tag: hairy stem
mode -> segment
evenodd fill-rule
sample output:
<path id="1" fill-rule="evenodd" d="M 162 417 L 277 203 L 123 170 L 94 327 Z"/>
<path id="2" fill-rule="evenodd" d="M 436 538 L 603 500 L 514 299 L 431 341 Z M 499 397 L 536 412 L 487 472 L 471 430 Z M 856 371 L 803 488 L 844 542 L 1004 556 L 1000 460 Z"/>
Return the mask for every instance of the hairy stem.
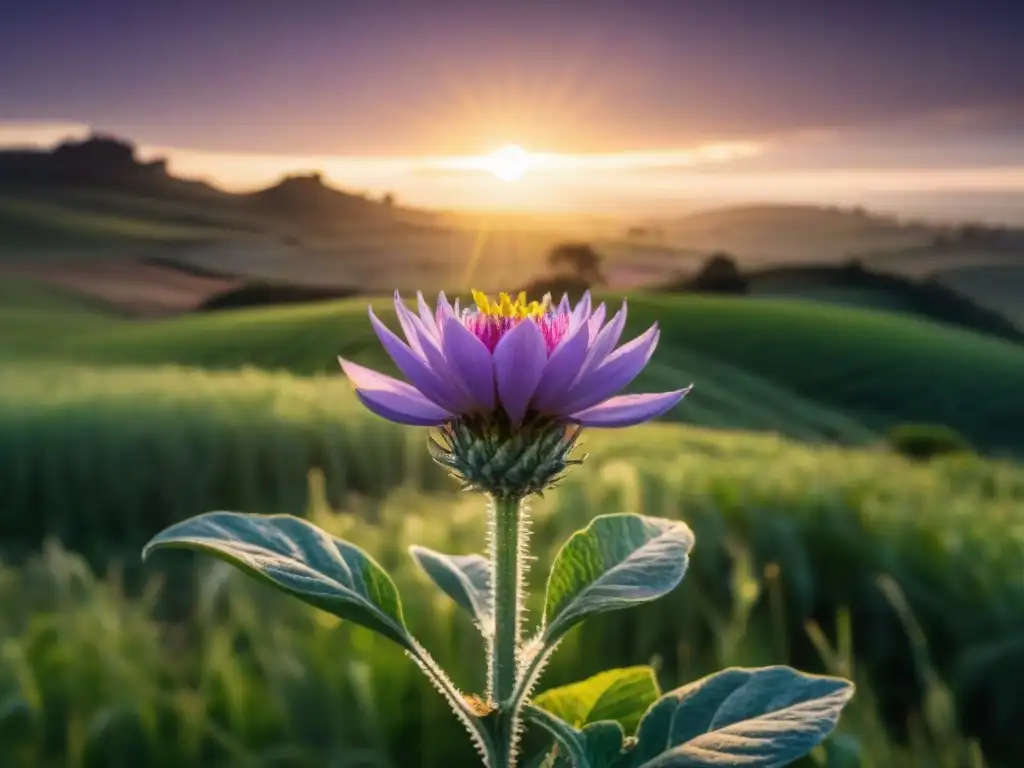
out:
<path id="1" fill-rule="evenodd" d="M 496 499 L 493 506 L 494 524 L 492 535 L 491 562 L 494 596 L 495 629 L 490 661 L 490 676 L 494 702 L 499 708 L 511 698 L 517 679 L 517 653 L 521 635 L 522 569 L 520 546 L 521 509 L 519 499 Z"/>
<path id="2" fill-rule="evenodd" d="M 527 560 L 525 551 L 528 531 L 524 508 L 520 499 L 493 499 L 490 551 L 495 626 L 490 648 L 489 668 L 490 695 L 497 712 L 495 731 L 498 768 L 513 768 L 516 763 L 516 750 L 520 727 L 519 707 L 512 702 L 518 681 L 518 664 L 523 608 L 523 590 Z"/>

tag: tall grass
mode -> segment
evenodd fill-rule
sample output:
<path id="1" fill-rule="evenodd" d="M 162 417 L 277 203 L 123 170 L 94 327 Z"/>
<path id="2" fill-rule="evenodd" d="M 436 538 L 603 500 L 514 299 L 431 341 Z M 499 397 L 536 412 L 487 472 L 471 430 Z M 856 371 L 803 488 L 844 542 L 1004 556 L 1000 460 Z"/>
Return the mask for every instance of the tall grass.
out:
<path id="1" fill-rule="evenodd" d="M 207 508 L 228 507 L 260 512 L 301 510 L 307 501 L 306 473 L 312 466 L 323 468 L 334 500 L 346 493 L 380 496 L 394 486 L 415 478 L 427 489 L 446 483 L 423 450 L 409 451 L 409 434 L 361 413 L 348 385 L 340 378 L 319 381 L 253 371 L 225 374 L 169 369 L 93 370 L 63 366 L 10 367 L 0 371 L 0 466 L 0 547 L 32 547 L 51 534 L 78 550 L 91 553 L 97 547 L 137 546 L 164 526 Z"/>
<path id="2" fill-rule="evenodd" d="M 808 621 L 835 637 L 837 614 L 850 614 L 852 656 L 878 703 L 873 716 L 898 738 L 916 738 L 915 716 L 930 690 L 899 612 L 878 585 L 879 575 L 893 577 L 928 642 L 929 666 L 950 683 L 969 732 L 980 735 L 993 760 L 1024 750 L 1016 722 L 1023 713 L 1011 669 L 1024 633 L 1024 469 L 960 456 L 920 466 L 880 451 L 801 446 L 778 438 L 656 425 L 627 431 L 587 433 L 584 443 L 592 458 L 534 510 L 538 573 L 546 568 L 558 544 L 596 514 L 627 510 L 687 519 L 698 535 L 697 549 L 684 588 L 653 607 L 594 620 L 561 651 L 547 678 L 554 685 L 610 666 L 656 659 L 666 684 L 676 684 L 725 663 L 791 662 L 805 668 L 822 668 L 821 647 L 807 635 Z M 305 472 L 322 465 L 326 497 L 350 513 L 333 517 L 315 502 L 313 514 L 328 527 L 362 545 L 396 573 L 418 633 L 470 690 L 479 686 L 464 664 L 473 647 L 469 627 L 418 579 L 404 550 L 414 542 L 457 553 L 479 550 L 483 539 L 480 500 L 454 493 L 455 485 L 427 460 L 422 430 L 397 429 L 357 409 L 344 384 L 256 373 L 240 375 L 173 371 L 77 371 L 53 367 L 49 375 L 6 382 L 0 410 L 0 520 L 4 545 L 16 558 L 51 533 L 100 564 L 123 560 L 136 579 L 141 540 L 173 520 L 219 506 L 258 512 L 302 512 L 310 502 Z M 456 732 L 399 655 L 356 631 L 244 587 L 216 588 L 224 574 L 201 583 L 197 609 L 188 578 L 174 579 L 158 603 L 126 601 L 52 552 L 42 563 L 7 572 L 1 615 L 11 650 L 7 660 L 14 732 L 32 739 L 34 759 L 62 760 L 111 733 L 105 766 L 123 753 L 144 764 L 328 765 L 339 749 L 422 749 L 423 761 L 401 752 L 396 764 L 459 765 Z M 201 621 L 157 627 L 168 600 L 200 611 Z"/>
<path id="3" fill-rule="evenodd" d="M 472 756 L 446 706 L 399 651 L 369 633 L 303 607 L 245 579 L 223 564 L 203 563 L 193 621 L 168 626 L 153 619 L 160 591 L 150 588 L 138 600 L 125 600 L 115 579 L 97 580 L 81 558 L 51 544 L 22 568 L 0 569 L 0 765 L 130 768 L 137 766 L 448 766 L 472 764 Z M 608 664 L 654 662 L 664 686 L 670 688 L 727 664 L 760 664 L 793 660 L 784 626 L 789 606 L 777 591 L 784 568 L 758 569 L 738 541 L 731 545 L 731 578 L 709 585 L 705 576 L 720 541 L 699 540 L 692 573 L 659 623 L 651 616 L 627 611 L 569 637 L 545 676 L 547 686 L 576 679 Z M 480 499 L 424 496 L 407 489 L 336 514 L 326 505 L 321 478 L 314 474 L 308 516 L 319 524 L 365 546 L 395 575 L 412 629 L 469 692 L 481 689 L 481 647 L 467 619 L 420 577 L 404 549 L 412 542 L 460 552 L 478 548 L 484 532 Z M 849 622 L 842 622 L 836 652 L 815 624 L 808 628 L 826 668 L 858 677 L 861 691 L 839 734 L 806 765 L 927 768 L 960 768 L 957 755 L 976 756 L 977 747 L 963 737 L 954 717 L 921 710 L 907 746 L 898 746 L 883 724 L 864 677 L 854 668 Z M 581 506 L 594 482 L 573 484 L 566 498 L 536 504 L 538 569 L 547 568 L 564 532 L 605 505 L 598 499 L 631 481 L 620 469 L 600 477 L 596 508 Z M 929 693 L 942 697 L 942 685 L 931 683 Z M 531 598 L 536 606 L 540 596 L 536 578 Z M 671 643 L 663 643 L 666 624 L 671 624 Z"/>

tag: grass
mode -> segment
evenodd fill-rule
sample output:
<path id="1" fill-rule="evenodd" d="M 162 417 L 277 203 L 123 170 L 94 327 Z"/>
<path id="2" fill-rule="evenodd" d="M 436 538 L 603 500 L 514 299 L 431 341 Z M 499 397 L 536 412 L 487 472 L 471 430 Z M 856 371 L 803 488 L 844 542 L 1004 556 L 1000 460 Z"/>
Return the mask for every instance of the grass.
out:
<path id="1" fill-rule="evenodd" d="M 958 430 L 979 448 L 997 452 L 1019 451 L 1024 430 L 1024 410 L 1016 393 L 1024 386 L 1024 347 L 955 328 L 890 314 L 804 302 L 767 300 L 752 302 L 734 299 L 653 297 L 631 302 L 630 313 L 635 329 L 658 319 L 669 343 L 738 367 L 879 429 L 904 421 L 941 423 Z"/>
<path id="2" fill-rule="evenodd" d="M 893 312 L 914 312 L 914 304 L 895 291 L 881 289 L 827 285 L 784 285 L 781 280 L 778 285 L 760 285 L 756 280 L 750 289 L 752 295 L 758 298 L 767 297 L 775 299 L 791 299 L 810 300 L 832 304 Z"/>
<path id="3" fill-rule="evenodd" d="M 877 432 L 901 422 L 941 423 L 958 430 L 980 450 L 1001 454 L 1020 453 L 1024 431 L 1024 409 L 1017 394 L 1024 388 L 1024 347 L 955 328 L 897 315 L 798 301 L 636 295 L 631 298 L 627 334 L 634 335 L 656 320 L 664 331 L 653 364 L 637 387 L 697 385 L 690 405 L 672 416 L 704 425 L 776 430 L 801 438 L 864 442 Z M 364 300 L 345 301 L 305 306 L 229 312 L 147 323 L 131 323 L 53 338 L 48 347 L 52 355 L 92 364 L 175 365 L 221 369 L 249 366 L 306 375 L 336 371 L 335 356 L 341 354 L 371 365 L 390 367 L 366 320 Z M 389 301 L 373 302 L 384 322 L 396 325 Z"/>
<path id="4" fill-rule="evenodd" d="M 32 248 L 41 246 L 58 247 L 106 247 L 136 243 L 184 242 L 212 236 L 220 232 L 217 228 L 142 218 L 132 215 L 81 210 L 47 201 L 23 197 L 2 196 L 0 200 L 0 227 L 4 232 L 4 247 Z"/>
<path id="5" fill-rule="evenodd" d="M 46 534 L 55 535 L 77 550 L 101 556 L 110 546 L 139 544 L 162 527 L 204 509 L 226 506 L 261 511 L 302 509 L 305 496 L 305 474 L 310 466 L 322 467 L 330 479 L 334 499 L 340 490 L 377 495 L 416 471 L 405 463 L 400 432 L 384 429 L 360 411 L 347 383 L 339 377 L 329 381 L 252 371 L 228 374 L 176 369 L 92 369 L 60 365 L 8 366 L 0 373 L 0 454 L 8 457 L 0 465 L 0 485 L 5 491 L 0 511 L 0 543 L 20 549 L 37 546 Z M 418 451 L 415 467 L 427 467 L 429 457 Z"/>
<path id="6" fill-rule="evenodd" d="M 6 331 L 0 329 L 0 354 L 16 359 L 43 358 L 78 361 L 89 366 L 154 366 L 171 365 L 212 370 L 237 370 L 246 367 L 305 375 L 339 375 L 335 357 L 339 354 L 396 373 L 366 320 L 365 301 L 356 300 L 291 307 L 225 312 L 188 316 L 167 321 L 93 324 L 95 316 L 72 311 L 40 312 L 15 305 Z M 808 441 L 836 441 L 859 445 L 877 439 L 876 431 L 841 413 L 741 369 L 675 345 L 665 336 L 652 364 L 632 388 L 677 388 L 691 382 L 699 382 L 685 409 L 677 409 L 670 417 L 697 425 L 774 431 Z M 376 300 L 375 309 L 386 322 L 396 325 L 390 301 Z M 39 320 L 46 320 L 48 333 L 25 333 Z M 28 369 L 19 376 L 31 380 L 34 371 Z"/>
<path id="7" fill-rule="evenodd" d="M 332 360 L 340 352 L 372 365 L 385 364 L 360 302 L 220 313 L 147 323 L 127 323 L 63 296 L 23 285 L 0 296 L 8 322 L 0 324 L 0 542 L 10 565 L 0 572 L 0 764 L 16 766 L 257 765 L 467 765 L 460 729 L 402 656 L 361 631 L 313 614 L 213 569 L 193 596 L 191 576 L 179 573 L 158 598 L 138 588 L 140 543 L 168 523 L 211 508 L 310 513 L 317 521 L 365 547 L 397 576 L 414 630 L 470 691 L 478 689 L 468 625 L 425 587 L 404 551 L 413 541 L 455 553 L 481 549 L 481 501 L 464 495 L 428 460 L 423 431 L 389 426 L 359 408 Z M 1019 649 L 1024 630 L 1024 469 L 961 455 L 918 465 L 881 450 L 795 443 L 782 437 L 664 424 L 584 436 L 591 459 L 533 510 L 538 575 L 570 532 L 599 513 L 628 510 L 688 520 L 699 540 L 684 588 L 657 606 L 595 620 L 565 643 L 546 679 L 552 685 L 584 677 L 602 667 L 656 661 L 666 687 L 725 665 L 787 661 L 806 668 L 854 668 L 864 693 L 832 750 L 860 749 L 865 767 L 962 768 L 970 751 L 935 673 L 948 683 L 967 732 L 981 737 L 991 766 L 1010 768 L 1024 748 L 1019 731 Z M 808 441 L 874 442 L 873 426 L 896 420 L 948 421 L 982 447 L 1019 446 L 1021 351 L 1015 345 L 904 318 L 805 303 L 636 296 L 630 301 L 630 336 L 658 319 L 663 341 L 640 385 L 646 389 L 696 381 L 696 393 L 671 415 L 709 426 L 772 430 Z M 125 596 L 114 573 L 98 580 L 85 563 L 104 568 L 121 561 Z M 85 559 L 52 546 L 31 557 L 46 536 L 59 538 Z M 899 611 L 882 575 L 898 585 L 910 611 Z M 324 488 L 309 496 L 307 471 L 322 469 Z M 908 612 L 927 641 L 928 662 L 907 623 Z M 172 568 L 168 554 L 148 574 Z M 328 514 L 324 499 L 347 512 Z M 380 315 L 394 326 L 385 300 Z M 49 322 L 41 333 L 27 321 Z"/>
<path id="8" fill-rule="evenodd" d="M 545 686 L 569 682 L 609 665 L 655 662 L 664 686 L 672 687 L 723 665 L 789 661 L 811 669 L 856 663 L 863 693 L 833 751 L 857 747 L 870 765 L 951 768 L 949 744 L 970 751 L 955 722 L 943 720 L 908 697 L 917 675 L 902 619 L 875 579 L 879 573 L 892 575 L 924 630 L 942 641 L 933 648 L 933 666 L 953 680 L 972 680 L 961 662 L 1020 631 L 1024 605 L 1022 570 L 1024 471 L 978 461 L 912 466 L 890 456 L 861 451 L 813 450 L 776 439 L 715 434 L 662 425 L 587 440 L 594 457 L 557 491 L 533 505 L 535 562 L 530 615 L 537 616 L 543 575 L 561 541 L 595 515 L 624 509 L 687 519 L 697 534 L 697 547 L 684 587 L 655 606 L 596 619 L 570 636 L 546 674 Z M 302 608 L 205 561 L 194 624 L 162 625 L 154 592 L 126 601 L 114 580 L 97 581 L 82 561 L 51 546 L 22 568 L 0 571 L 0 729 L 13 766 L 258 765 L 442 766 L 471 764 L 460 727 L 402 654 L 364 632 Z M 423 490 L 414 476 L 400 487 L 349 500 L 340 515 L 329 512 L 315 477 L 308 514 L 318 523 L 366 548 L 396 577 L 412 628 L 466 690 L 480 690 L 479 648 L 468 622 L 424 583 L 405 550 L 413 542 L 452 552 L 479 551 L 484 538 L 481 499 Z M 982 687 L 957 691 L 969 725 L 985 737 L 992 766 L 1011 766 L 1021 747 L 1015 728 L 995 733 L 985 729 L 1021 714 L 1013 677 L 989 676 Z M 878 719 L 887 706 L 911 729 L 914 748 L 899 747 Z M 845 651 L 823 662 L 823 626 Z M 381 438 L 367 436 L 346 459 L 364 452 Z M 972 710 L 998 714 L 989 721 L 971 720 Z M 180 591 L 183 581 L 171 581 L 162 593 Z M 165 554 L 154 569 L 174 559 Z"/>
<path id="9" fill-rule="evenodd" d="M 47 354 L 47 346 L 55 340 L 66 338 L 70 335 L 112 328 L 118 319 L 108 308 L 83 297 L 51 288 L 32 281 L 16 279 L 4 279 L 0 284 L 0 359 L 9 358 L 21 359 Z"/>

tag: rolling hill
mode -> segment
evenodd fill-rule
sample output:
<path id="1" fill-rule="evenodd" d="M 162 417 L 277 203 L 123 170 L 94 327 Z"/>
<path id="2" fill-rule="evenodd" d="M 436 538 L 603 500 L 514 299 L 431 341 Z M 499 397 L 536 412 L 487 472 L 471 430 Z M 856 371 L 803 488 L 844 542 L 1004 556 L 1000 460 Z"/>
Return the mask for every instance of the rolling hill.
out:
<path id="1" fill-rule="evenodd" d="M 894 218 L 866 212 L 860 209 L 841 209 L 802 205 L 761 205 L 729 206 L 691 214 L 658 224 L 666 240 L 679 247 L 727 251 L 746 264 L 771 263 L 778 264 L 817 261 L 833 262 L 865 251 L 883 251 L 914 246 L 926 242 L 940 231 L 937 227 L 901 222 Z"/>
<path id="2" fill-rule="evenodd" d="M 1024 258 L 1010 263 L 976 263 L 936 270 L 933 275 L 934 280 L 974 300 L 1000 312 L 1024 331 Z"/>
<path id="3" fill-rule="evenodd" d="M 973 331 L 1019 342 L 1024 340 L 1021 327 L 1012 322 L 1006 301 L 1000 302 L 1000 290 L 993 280 L 958 280 L 955 275 L 943 280 L 939 275 L 918 279 L 883 271 L 868 270 L 858 261 L 852 261 L 842 266 L 810 265 L 770 268 L 743 273 L 747 295 L 759 297 L 795 298 L 909 314 L 922 319 L 949 324 Z"/>
<path id="4" fill-rule="evenodd" d="M 670 417 L 707 426 L 771 430 L 802 439 L 863 443 L 893 424 L 910 421 L 946 424 L 961 432 L 980 449 L 998 453 L 1024 453 L 1024 408 L 1018 396 L 1024 388 L 1024 346 L 894 314 L 794 301 L 636 295 L 630 299 L 627 335 L 634 335 L 656 320 L 662 328 L 662 341 L 651 365 L 635 386 L 640 389 L 696 384 L 693 396 Z M 340 354 L 393 371 L 367 321 L 365 300 L 345 300 L 319 304 L 194 315 L 159 321 L 106 322 L 94 329 L 69 316 L 62 333 L 52 329 L 45 341 L 34 335 L 31 344 L 8 326 L 4 346 L 37 359 L 44 357 L 102 365 L 173 365 L 220 370 L 250 367 L 309 375 L 337 375 L 335 356 Z M 395 325 L 389 300 L 372 302 L 382 318 Z"/>

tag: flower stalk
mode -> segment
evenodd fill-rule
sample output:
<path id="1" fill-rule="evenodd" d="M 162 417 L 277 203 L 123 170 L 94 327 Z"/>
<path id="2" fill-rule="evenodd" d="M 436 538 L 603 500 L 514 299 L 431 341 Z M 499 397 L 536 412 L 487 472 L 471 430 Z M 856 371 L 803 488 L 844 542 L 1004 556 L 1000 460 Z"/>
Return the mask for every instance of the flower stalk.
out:
<path id="1" fill-rule="evenodd" d="M 521 546 L 522 504 L 516 497 L 493 500 L 493 523 L 491 553 L 491 565 L 494 594 L 495 629 L 490 661 L 490 675 L 493 703 L 500 708 L 510 700 L 516 685 L 518 647 L 521 639 L 523 568 Z"/>
<path id="2" fill-rule="evenodd" d="M 524 586 L 526 567 L 526 543 L 527 535 L 524 504 L 519 497 L 498 497 L 491 500 L 490 557 L 495 625 L 488 662 L 489 695 L 497 713 L 495 724 L 498 768 L 513 768 L 515 762 L 519 725 L 518 706 L 514 699 L 519 673 L 519 649 L 522 631 Z"/>

